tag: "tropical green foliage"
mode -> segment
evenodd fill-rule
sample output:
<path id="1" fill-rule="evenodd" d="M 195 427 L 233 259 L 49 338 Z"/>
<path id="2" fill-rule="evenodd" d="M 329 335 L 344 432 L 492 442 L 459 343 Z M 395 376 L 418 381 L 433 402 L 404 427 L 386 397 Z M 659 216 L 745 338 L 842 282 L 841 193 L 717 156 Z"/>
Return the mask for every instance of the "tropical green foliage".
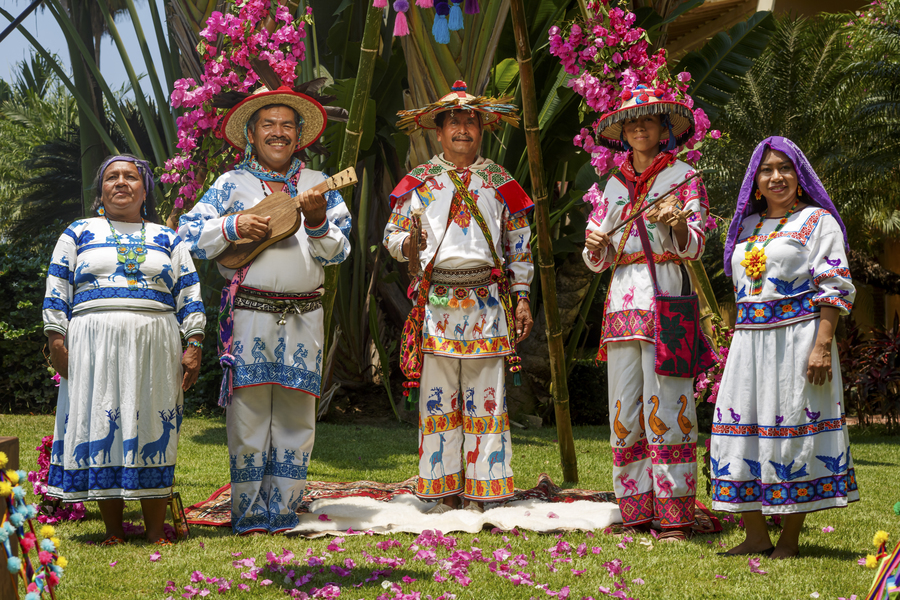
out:
<path id="1" fill-rule="evenodd" d="M 721 141 L 707 148 L 703 166 L 711 171 L 707 181 L 711 198 L 717 201 L 716 211 L 729 219 L 752 151 L 759 141 L 771 135 L 783 135 L 794 141 L 806 154 L 837 207 L 848 228 L 851 247 L 870 249 L 884 238 L 880 234 L 891 227 L 900 198 L 900 116 L 896 108 L 896 81 L 878 81 L 885 68 L 896 68 L 898 53 L 895 33 L 893 51 L 888 44 L 880 46 L 878 62 L 871 59 L 872 49 L 848 45 L 847 39 L 854 31 L 846 15 L 824 15 L 815 20 L 786 17 L 778 18 L 776 31 L 770 44 L 757 60 L 715 125 L 724 132 Z"/>

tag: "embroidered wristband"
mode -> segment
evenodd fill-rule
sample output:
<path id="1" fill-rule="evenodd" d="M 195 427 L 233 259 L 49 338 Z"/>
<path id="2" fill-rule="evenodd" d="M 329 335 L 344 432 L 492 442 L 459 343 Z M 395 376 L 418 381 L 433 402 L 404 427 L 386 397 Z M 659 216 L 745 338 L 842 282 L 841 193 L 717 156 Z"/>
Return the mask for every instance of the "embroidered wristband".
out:
<path id="1" fill-rule="evenodd" d="M 530 296 L 528 291 L 518 291 L 517 293 L 516 291 L 517 299 L 520 300 L 530 301 Z"/>
<path id="2" fill-rule="evenodd" d="M 190 340 L 187 342 L 187 346 L 189 347 L 202 348 L 202 343 L 198 341 L 194 340 Z"/>

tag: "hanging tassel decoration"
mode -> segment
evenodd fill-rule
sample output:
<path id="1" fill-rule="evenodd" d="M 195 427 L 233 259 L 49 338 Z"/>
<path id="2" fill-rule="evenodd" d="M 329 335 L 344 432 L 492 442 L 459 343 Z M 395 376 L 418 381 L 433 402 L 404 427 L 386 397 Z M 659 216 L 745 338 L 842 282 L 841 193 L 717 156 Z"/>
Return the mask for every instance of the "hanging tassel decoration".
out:
<path id="1" fill-rule="evenodd" d="M 510 366 L 510 370 L 513 374 L 513 384 L 516 386 L 521 386 L 521 377 L 520 373 L 521 369 L 521 358 L 514 354 L 507 357 L 507 360 Z"/>
<path id="2" fill-rule="evenodd" d="M 407 18 L 405 13 L 409 10 L 409 4 L 408 0 L 395 0 L 393 4 L 396 15 L 393 33 L 393 37 L 407 36 L 409 33 Z"/>
<path id="3" fill-rule="evenodd" d="M 471 15 L 480 13 L 480 8 L 478 0 L 465 0 L 465 11 L 464 9 L 465 14 Z"/>
<path id="4" fill-rule="evenodd" d="M 432 8 L 433 6 L 433 1 L 431 0 L 417 0 L 415 5 L 419 8 Z"/>
<path id="5" fill-rule="evenodd" d="M 476 297 L 478 305 L 479 310 L 484 310 L 486 307 L 485 303 L 484 303 L 480 297 L 476 295 Z"/>
<path id="6" fill-rule="evenodd" d="M 403 395 L 406 396 L 406 409 L 410 411 L 417 410 L 419 399 L 419 389 L 420 383 L 417 377 L 415 380 L 410 380 L 403 383 L 404 390 Z"/>
<path id="7" fill-rule="evenodd" d="M 448 4 L 448 0 L 437 0 L 435 6 L 436 15 L 433 26 L 432 31 L 433 36 L 436 42 L 443 44 L 448 44 L 450 40 L 448 17 L 450 13 L 450 8 Z"/>
<path id="8" fill-rule="evenodd" d="M 492 295 L 488 297 L 488 301 L 487 303 L 489 307 L 492 307 L 500 305 L 499 304 L 498 300 L 493 296 Z"/>
<path id="9" fill-rule="evenodd" d="M 373 0 L 373 7 L 378 8 L 386 8 L 388 5 L 387 0 Z"/>
<path id="10" fill-rule="evenodd" d="M 449 13 L 449 29 L 452 31 L 458 31 L 464 28 L 462 4 L 464 0 L 453 0 Z"/>
<path id="11" fill-rule="evenodd" d="M 456 297 L 454 295 L 449 301 L 449 307 L 455 309 L 459 307 L 458 301 Z"/>

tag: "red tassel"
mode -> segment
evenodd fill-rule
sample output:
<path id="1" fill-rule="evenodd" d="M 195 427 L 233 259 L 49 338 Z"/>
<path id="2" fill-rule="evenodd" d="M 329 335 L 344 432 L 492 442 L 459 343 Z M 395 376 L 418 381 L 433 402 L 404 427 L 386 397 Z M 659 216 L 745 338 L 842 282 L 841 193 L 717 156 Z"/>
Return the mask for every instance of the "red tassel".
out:
<path id="1" fill-rule="evenodd" d="M 416 2 L 416 6 L 420 8 L 433 8 L 433 0 L 417 0 Z"/>
<path id="2" fill-rule="evenodd" d="M 406 14 L 402 12 L 397 12 L 393 32 L 393 36 L 397 37 L 402 36 L 407 36 L 409 32 Z"/>
<path id="3" fill-rule="evenodd" d="M 387 0 L 373 0 L 373 7 L 378 8 L 386 8 L 388 5 Z"/>

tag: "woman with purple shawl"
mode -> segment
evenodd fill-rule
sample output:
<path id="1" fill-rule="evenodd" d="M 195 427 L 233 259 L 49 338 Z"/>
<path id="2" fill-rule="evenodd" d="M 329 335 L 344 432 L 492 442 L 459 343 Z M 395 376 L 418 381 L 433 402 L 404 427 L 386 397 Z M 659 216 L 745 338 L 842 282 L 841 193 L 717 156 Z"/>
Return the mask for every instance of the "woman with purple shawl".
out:
<path id="1" fill-rule="evenodd" d="M 725 272 L 733 278 L 737 309 L 735 333 L 719 391 L 712 432 L 711 457 L 714 510 L 742 513 L 747 539 L 722 555 L 764 554 L 776 559 L 799 555 L 799 536 L 806 513 L 849 504 L 859 499 L 843 411 L 841 372 L 833 333 L 840 314 L 849 314 L 855 294 L 846 257 L 846 232 L 840 216 L 802 151 L 786 137 L 769 137 L 757 146 L 745 176 L 725 246 Z M 783 532 L 773 548 L 764 515 L 782 515 Z"/>

